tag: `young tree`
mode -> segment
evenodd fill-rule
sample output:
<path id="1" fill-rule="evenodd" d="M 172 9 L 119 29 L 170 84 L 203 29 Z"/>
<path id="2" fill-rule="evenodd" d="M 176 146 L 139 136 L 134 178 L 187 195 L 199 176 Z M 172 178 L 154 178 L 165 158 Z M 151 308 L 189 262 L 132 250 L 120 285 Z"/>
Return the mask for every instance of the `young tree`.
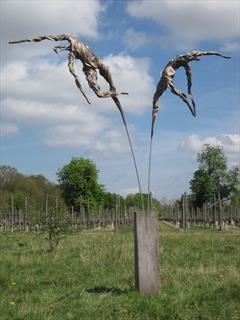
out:
<path id="1" fill-rule="evenodd" d="M 14 183 L 16 176 L 18 173 L 18 172 L 15 168 L 5 165 L 1 165 L 0 168 L 0 190 L 3 190 L 12 192 L 14 188 Z"/>
<path id="2" fill-rule="evenodd" d="M 62 169 L 58 170 L 57 174 L 59 183 L 62 190 L 64 200 L 69 207 L 74 207 L 75 210 L 78 211 L 80 206 L 84 207 L 86 213 L 88 214 L 89 208 L 95 208 L 101 202 L 102 198 L 103 190 L 103 186 L 98 183 L 98 171 L 94 162 L 88 159 L 80 158 L 73 158 L 69 164 L 64 165 Z"/>
<path id="3" fill-rule="evenodd" d="M 138 193 L 134 194 L 131 194 L 127 195 L 126 200 L 126 206 L 128 207 L 132 207 L 140 209 L 142 209 L 141 195 Z M 161 211 L 161 206 L 160 202 L 156 198 L 152 198 L 152 203 L 153 211 L 157 212 L 159 215 Z M 144 207 L 147 208 L 148 202 L 148 194 L 142 194 L 143 197 Z"/>
<path id="4" fill-rule="evenodd" d="M 239 184 L 239 168 L 233 168 L 228 171 L 227 164 L 227 159 L 225 155 L 222 147 L 213 145 L 205 144 L 202 150 L 197 157 L 197 161 L 199 165 L 198 170 L 195 171 L 193 179 L 190 182 L 190 186 L 192 193 L 193 199 L 193 203 L 195 207 L 201 207 L 205 203 L 211 202 L 215 195 L 217 198 L 219 194 L 221 199 L 225 198 L 229 199 L 232 195 L 238 188 Z"/>

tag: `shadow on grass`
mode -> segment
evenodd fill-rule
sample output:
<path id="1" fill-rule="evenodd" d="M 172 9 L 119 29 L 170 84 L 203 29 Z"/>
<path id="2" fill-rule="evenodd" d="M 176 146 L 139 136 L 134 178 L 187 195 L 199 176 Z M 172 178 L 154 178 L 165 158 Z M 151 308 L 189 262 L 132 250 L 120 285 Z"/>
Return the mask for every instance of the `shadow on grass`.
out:
<path id="1" fill-rule="evenodd" d="M 111 294 L 112 296 L 116 296 L 125 295 L 133 291 L 134 289 L 131 288 L 127 289 L 122 289 L 111 287 L 99 286 L 97 286 L 92 288 L 86 289 L 85 290 L 86 292 L 96 294 Z"/>

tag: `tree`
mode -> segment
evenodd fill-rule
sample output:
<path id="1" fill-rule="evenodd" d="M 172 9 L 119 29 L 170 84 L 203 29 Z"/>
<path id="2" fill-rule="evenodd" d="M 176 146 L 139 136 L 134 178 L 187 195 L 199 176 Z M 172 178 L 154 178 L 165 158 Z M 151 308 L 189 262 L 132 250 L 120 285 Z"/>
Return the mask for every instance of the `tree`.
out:
<path id="1" fill-rule="evenodd" d="M 127 195 L 126 200 L 126 206 L 128 207 L 132 207 L 140 209 L 142 209 L 142 206 L 141 195 L 138 193 L 134 194 L 131 194 Z M 152 203 L 153 211 L 157 212 L 159 215 L 161 211 L 161 206 L 160 202 L 156 198 L 152 198 Z M 145 209 L 147 208 L 148 204 L 148 194 L 142 194 L 143 198 L 144 205 Z"/>
<path id="2" fill-rule="evenodd" d="M 18 173 L 16 169 L 6 165 L 2 165 L 1 167 L 0 165 L 0 190 L 11 191 L 9 192 L 13 191 L 13 187 L 15 178 Z"/>
<path id="3" fill-rule="evenodd" d="M 213 145 L 205 144 L 202 150 L 198 155 L 197 160 L 199 167 L 194 173 L 193 179 L 190 182 L 190 186 L 192 193 L 194 207 L 201 207 L 205 203 L 209 203 L 213 200 L 214 196 L 227 199 L 229 199 L 233 194 L 239 187 L 239 168 L 233 168 L 228 171 L 227 164 L 227 159 L 225 155 L 222 147 Z"/>
<path id="4" fill-rule="evenodd" d="M 103 186 L 98 183 L 98 171 L 96 167 L 95 163 L 88 159 L 80 158 L 73 158 L 69 164 L 64 165 L 62 169 L 58 170 L 57 174 L 59 183 L 62 190 L 63 197 L 68 207 L 74 207 L 75 211 L 79 211 L 80 206 L 84 206 L 85 212 L 89 213 L 89 208 L 93 209 L 97 207 L 97 205 L 101 202 L 102 198 L 103 190 Z"/>
<path id="5" fill-rule="evenodd" d="M 122 210 L 124 210 L 125 206 L 125 199 L 121 196 L 115 193 L 105 192 L 103 192 L 103 196 L 102 199 L 101 204 L 103 208 L 103 209 L 107 209 L 114 210 L 116 209 L 117 202 L 119 202 L 120 208 Z"/>
<path id="6" fill-rule="evenodd" d="M 0 209 L 9 209 L 11 205 L 11 197 L 14 196 L 14 207 L 17 211 L 22 210 L 26 208 L 26 200 L 27 204 L 29 210 L 38 209 L 44 210 L 45 204 L 46 195 L 48 195 L 49 206 L 55 207 L 57 202 L 59 207 L 64 205 L 64 204 L 61 198 L 60 193 L 59 186 L 49 181 L 48 179 L 41 175 L 32 175 L 28 176 L 21 173 L 16 170 L 16 169 L 9 166 L 4 165 L 0 167 Z"/>
<path id="7" fill-rule="evenodd" d="M 240 208 L 240 189 L 235 192 L 234 193 L 231 199 L 231 205 L 235 207 L 236 208 Z"/>

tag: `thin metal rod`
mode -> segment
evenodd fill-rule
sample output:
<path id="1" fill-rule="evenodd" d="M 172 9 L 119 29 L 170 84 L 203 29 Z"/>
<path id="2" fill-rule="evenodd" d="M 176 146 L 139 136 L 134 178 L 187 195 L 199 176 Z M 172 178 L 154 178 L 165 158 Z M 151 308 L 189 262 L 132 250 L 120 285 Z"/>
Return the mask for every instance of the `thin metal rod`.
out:
<path id="1" fill-rule="evenodd" d="M 120 102 L 116 96 L 113 96 L 112 98 L 120 112 L 122 120 L 126 130 L 126 132 L 128 139 L 129 145 L 130 147 L 133 160 L 136 174 L 138 184 L 139 192 L 141 199 L 142 209 L 144 212 L 144 206 L 143 197 L 142 193 L 140 180 L 138 170 L 137 165 L 133 148 L 131 140 L 129 133 L 128 128 L 123 110 L 121 105 Z"/>
<path id="2" fill-rule="evenodd" d="M 152 118 L 151 129 L 150 140 L 149 157 L 148 174 L 148 213 L 151 209 L 152 211 L 152 203 L 151 186 L 151 170 L 152 152 L 152 146 L 154 131 L 154 125 L 156 118 L 157 110 L 153 109 Z"/>
<path id="3" fill-rule="evenodd" d="M 148 174 L 148 213 L 151 209 L 152 211 L 151 190 L 151 166 L 152 152 L 152 148 L 153 136 L 152 134 L 150 140 L 149 157 Z"/>
<path id="4" fill-rule="evenodd" d="M 128 129 L 126 122 L 124 122 L 124 124 L 126 131 L 129 143 L 129 144 L 131 151 L 133 160 L 136 173 L 138 184 L 139 191 L 141 199 L 142 209 L 144 212 L 144 205 L 142 193 L 140 181 L 139 176 L 138 170 L 135 157 L 131 141 Z"/>

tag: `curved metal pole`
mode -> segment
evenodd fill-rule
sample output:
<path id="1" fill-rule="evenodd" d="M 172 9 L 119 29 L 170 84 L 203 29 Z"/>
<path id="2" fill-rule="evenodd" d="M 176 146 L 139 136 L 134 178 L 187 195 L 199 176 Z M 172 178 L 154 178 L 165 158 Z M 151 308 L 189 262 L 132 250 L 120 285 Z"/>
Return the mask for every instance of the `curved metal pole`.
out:
<path id="1" fill-rule="evenodd" d="M 149 156 L 148 173 L 148 212 L 152 210 L 152 206 L 151 191 L 151 168 L 152 152 L 152 148 L 153 136 L 151 136 L 150 141 Z"/>
<path id="2" fill-rule="evenodd" d="M 144 212 L 144 205 L 142 193 L 140 181 L 139 177 L 138 170 L 135 157 L 131 141 L 126 123 L 124 123 L 124 124 L 126 131 L 129 143 L 129 144 L 131 151 L 134 164 L 137 178 L 139 191 L 141 199 L 142 209 Z"/>
<path id="3" fill-rule="evenodd" d="M 124 113 L 119 100 L 117 97 L 112 97 L 113 100 L 118 108 L 120 112 L 121 116 L 126 132 L 130 148 L 134 164 L 136 174 L 138 185 L 140 195 L 141 199 L 142 209 L 144 212 L 144 206 L 143 197 L 142 193 L 140 180 L 138 170 L 137 165 L 133 148 L 131 140 L 129 133 L 128 128 L 124 114 Z"/>

